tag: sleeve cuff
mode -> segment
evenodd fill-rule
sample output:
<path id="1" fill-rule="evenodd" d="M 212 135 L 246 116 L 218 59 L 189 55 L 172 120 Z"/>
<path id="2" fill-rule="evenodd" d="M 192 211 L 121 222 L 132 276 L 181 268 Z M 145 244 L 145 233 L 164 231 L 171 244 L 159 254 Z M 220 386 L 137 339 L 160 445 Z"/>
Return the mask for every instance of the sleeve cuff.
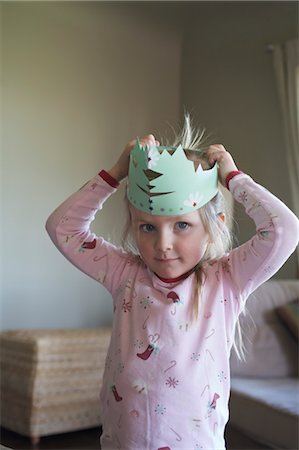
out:
<path id="1" fill-rule="evenodd" d="M 120 183 L 110 175 L 107 171 L 103 170 L 101 170 L 98 175 L 112 187 L 114 188 L 118 188 Z"/>
<path id="2" fill-rule="evenodd" d="M 241 171 L 233 171 L 229 173 L 226 178 L 225 183 L 227 189 L 229 190 L 229 184 L 230 180 L 236 176 L 236 175 L 243 174 L 243 172 Z"/>

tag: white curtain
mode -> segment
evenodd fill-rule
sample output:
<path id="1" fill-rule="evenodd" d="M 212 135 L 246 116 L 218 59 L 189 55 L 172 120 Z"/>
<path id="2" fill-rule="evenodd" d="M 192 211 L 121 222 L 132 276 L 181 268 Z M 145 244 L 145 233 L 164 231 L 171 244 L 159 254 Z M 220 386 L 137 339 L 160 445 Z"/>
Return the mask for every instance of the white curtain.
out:
<path id="1" fill-rule="evenodd" d="M 276 78 L 278 93 L 282 111 L 285 136 L 287 164 L 290 182 L 293 207 L 295 213 L 299 218 L 299 50 L 298 40 L 294 40 L 281 44 L 273 45 L 273 60 Z M 297 267 L 299 270 L 299 249 L 297 249 Z"/>

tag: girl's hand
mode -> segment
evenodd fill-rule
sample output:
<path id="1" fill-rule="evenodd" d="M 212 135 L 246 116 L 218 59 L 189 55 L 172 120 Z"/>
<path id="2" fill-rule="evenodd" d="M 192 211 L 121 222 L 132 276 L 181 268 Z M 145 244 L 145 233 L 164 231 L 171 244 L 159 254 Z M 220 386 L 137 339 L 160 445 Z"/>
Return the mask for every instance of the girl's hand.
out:
<path id="1" fill-rule="evenodd" d="M 136 143 L 136 139 L 128 142 L 116 163 L 108 172 L 114 179 L 120 182 L 127 177 L 129 168 L 129 161 L 130 153 L 133 149 Z M 152 134 L 150 134 L 140 139 L 140 146 L 145 147 L 146 145 L 153 146 L 158 146 L 161 144 L 155 138 Z"/>
<path id="2" fill-rule="evenodd" d="M 235 171 L 239 171 L 230 153 L 226 151 L 223 145 L 219 144 L 214 144 L 209 147 L 207 152 L 207 156 L 208 162 L 211 166 L 217 162 L 219 166 L 218 173 L 221 184 L 225 186 L 226 177 L 230 172 Z"/>

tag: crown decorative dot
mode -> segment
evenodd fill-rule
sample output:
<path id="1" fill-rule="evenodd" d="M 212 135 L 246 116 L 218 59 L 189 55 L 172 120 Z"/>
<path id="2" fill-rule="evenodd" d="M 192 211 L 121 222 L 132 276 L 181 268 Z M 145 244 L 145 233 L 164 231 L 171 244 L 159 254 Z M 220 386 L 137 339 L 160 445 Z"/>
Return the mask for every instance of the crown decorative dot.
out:
<path id="1" fill-rule="evenodd" d="M 181 145 L 177 147 L 161 146 L 141 147 L 138 137 L 135 146 L 130 155 L 129 171 L 128 176 L 127 195 L 128 199 L 133 206 L 138 209 L 149 214 L 173 216 L 185 214 L 201 208 L 215 196 L 218 191 L 218 168 L 215 164 L 211 169 L 203 170 L 200 163 L 196 170 L 193 162 L 188 159 Z"/>

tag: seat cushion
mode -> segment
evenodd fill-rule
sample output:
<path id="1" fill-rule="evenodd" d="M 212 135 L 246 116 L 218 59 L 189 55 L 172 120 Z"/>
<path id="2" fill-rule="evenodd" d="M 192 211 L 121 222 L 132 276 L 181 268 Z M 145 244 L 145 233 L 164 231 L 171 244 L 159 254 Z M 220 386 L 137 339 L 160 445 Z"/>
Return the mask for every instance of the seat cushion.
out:
<path id="1" fill-rule="evenodd" d="M 241 378 L 234 377 L 231 381 L 230 418 L 230 423 L 234 426 L 240 429 L 253 438 L 274 448 L 287 449 L 295 449 L 299 448 L 298 436 L 299 402 L 299 380 L 296 378 L 274 378 L 270 379 L 248 378 Z"/>
<path id="2" fill-rule="evenodd" d="M 232 351 L 230 363 L 232 376 L 241 377 L 258 377 L 262 378 L 291 377 L 296 377 L 298 374 L 298 341 L 293 337 L 280 318 L 277 312 L 278 308 L 289 303 L 299 297 L 299 280 L 272 280 L 265 283 L 261 286 L 248 297 L 246 304 L 246 314 L 240 316 L 240 323 L 245 349 L 245 353 L 246 361 L 240 361 Z"/>

